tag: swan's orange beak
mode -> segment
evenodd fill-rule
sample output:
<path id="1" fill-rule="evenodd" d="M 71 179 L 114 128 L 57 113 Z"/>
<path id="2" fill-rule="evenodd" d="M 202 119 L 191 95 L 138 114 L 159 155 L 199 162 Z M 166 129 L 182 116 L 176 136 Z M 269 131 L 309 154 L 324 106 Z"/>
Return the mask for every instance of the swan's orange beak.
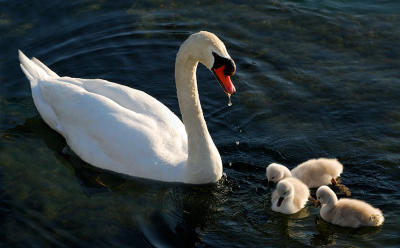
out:
<path id="1" fill-rule="evenodd" d="M 215 76 L 222 87 L 225 93 L 228 94 L 232 95 L 235 94 L 236 90 L 230 78 L 231 77 L 224 74 L 225 68 L 227 66 L 223 65 L 221 67 L 212 69 Z"/>

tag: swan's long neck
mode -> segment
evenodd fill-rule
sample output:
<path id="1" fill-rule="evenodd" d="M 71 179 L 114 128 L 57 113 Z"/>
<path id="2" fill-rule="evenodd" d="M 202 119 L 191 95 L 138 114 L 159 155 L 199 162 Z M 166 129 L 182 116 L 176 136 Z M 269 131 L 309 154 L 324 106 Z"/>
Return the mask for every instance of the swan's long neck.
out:
<path id="1" fill-rule="evenodd" d="M 190 49 L 185 49 L 181 48 L 177 55 L 175 67 L 175 76 L 178 99 L 183 121 L 188 137 L 188 156 L 185 173 L 185 179 L 186 183 L 208 183 L 218 181 L 222 175 L 222 164 L 220 156 L 216 147 L 211 138 L 207 128 L 200 102 L 198 92 L 196 76 L 198 61 L 187 54 Z"/>

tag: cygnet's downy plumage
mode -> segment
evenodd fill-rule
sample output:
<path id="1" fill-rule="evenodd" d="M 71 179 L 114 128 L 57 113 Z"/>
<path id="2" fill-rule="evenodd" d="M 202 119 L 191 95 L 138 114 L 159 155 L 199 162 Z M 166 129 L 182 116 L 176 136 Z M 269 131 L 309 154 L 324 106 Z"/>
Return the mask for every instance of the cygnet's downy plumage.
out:
<path id="1" fill-rule="evenodd" d="M 278 212 L 286 214 L 293 214 L 301 210 L 305 205 L 310 195 L 308 187 L 302 182 L 296 178 L 292 177 L 289 177 L 279 181 L 272 195 L 272 200 L 271 198 L 272 206 L 272 210 Z"/>
<path id="2" fill-rule="evenodd" d="M 332 183 L 335 179 L 339 177 L 343 170 L 343 165 L 336 159 L 318 158 L 320 159 L 311 159 L 299 165 L 290 171 L 287 167 L 279 164 L 273 163 L 268 166 L 266 170 L 266 174 L 268 181 L 277 182 L 285 178 L 292 176 L 297 178 L 300 180 L 310 188 L 315 188 L 324 185 L 328 185 Z"/>
<path id="3" fill-rule="evenodd" d="M 271 164 L 267 166 L 266 171 L 266 176 L 269 182 L 274 182 L 276 183 L 288 177 L 292 177 L 291 171 L 286 167 L 283 165 L 275 163 L 271 163 Z"/>
<path id="4" fill-rule="evenodd" d="M 332 180 L 338 178 L 343 171 L 343 165 L 336 159 L 318 158 L 320 159 L 311 159 L 299 165 L 291 170 L 292 176 L 293 176 L 299 179 L 304 183 L 310 188 L 315 188 L 323 185 L 327 185 L 331 184 Z"/>
<path id="5" fill-rule="evenodd" d="M 345 227 L 351 227 L 356 228 L 362 226 L 380 226 L 384 221 L 384 217 L 380 209 L 372 207 L 371 205 L 365 202 L 359 200 L 351 199 L 342 199 L 338 200 L 336 195 L 329 187 L 325 186 L 321 186 L 317 191 L 317 199 L 322 205 L 320 212 L 322 219 L 330 223 Z"/>

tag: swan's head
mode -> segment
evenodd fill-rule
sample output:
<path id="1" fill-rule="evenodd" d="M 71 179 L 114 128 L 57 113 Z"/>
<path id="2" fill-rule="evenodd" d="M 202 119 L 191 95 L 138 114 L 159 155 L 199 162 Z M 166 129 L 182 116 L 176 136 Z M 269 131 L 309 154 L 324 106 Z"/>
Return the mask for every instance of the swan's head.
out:
<path id="1" fill-rule="evenodd" d="M 322 205 L 327 204 L 328 204 L 332 201 L 337 201 L 337 198 L 335 193 L 327 186 L 323 186 L 319 187 L 316 193 L 317 199 L 317 201 L 321 203 Z"/>
<path id="2" fill-rule="evenodd" d="M 281 207 L 280 206 L 285 198 L 289 198 L 294 195 L 293 194 L 294 190 L 293 186 L 290 182 L 286 180 L 281 180 L 277 185 L 276 189 L 279 198 L 277 203 L 277 207 Z"/>
<path id="3" fill-rule="evenodd" d="M 208 68 L 216 77 L 225 92 L 225 93 L 233 95 L 236 91 L 235 88 L 230 78 L 236 72 L 236 67 L 234 62 L 228 53 L 224 44 L 217 36 L 212 33 L 205 31 L 200 31 L 200 32 L 192 34 L 185 42 L 182 46 L 180 52 L 185 52 Z"/>
<path id="4" fill-rule="evenodd" d="M 276 183 L 285 178 L 285 171 L 286 167 L 282 165 L 275 163 L 271 163 L 266 169 L 266 176 L 268 180 L 268 182 L 272 182 Z"/>

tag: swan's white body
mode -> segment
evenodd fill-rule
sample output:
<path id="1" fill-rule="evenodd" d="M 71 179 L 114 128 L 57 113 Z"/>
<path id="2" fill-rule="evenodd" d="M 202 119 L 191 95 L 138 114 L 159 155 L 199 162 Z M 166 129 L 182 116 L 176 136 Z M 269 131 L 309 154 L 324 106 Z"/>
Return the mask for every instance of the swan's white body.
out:
<path id="1" fill-rule="evenodd" d="M 279 164 L 273 163 L 268 166 L 266 170 L 266 175 L 268 180 L 273 182 L 277 182 L 285 178 L 292 176 L 298 178 L 310 188 L 315 188 L 323 185 L 327 185 L 331 184 L 332 179 L 335 179 L 339 177 L 343 170 L 343 165 L 336 159 L 318 158 L 320 159 L 311 159 L 307 161 L 302 163 L 294 168 L 290 172 L 287 167 Z"/>
<path id="2" fill-rule="evenodd" d="M 322 205 L 320 212 L 321 217 L 326 221 L 340 226 L 348 227 L 373 226 L 377 226 L 382 225 L 384 221 L 384 217 L 381 211 L 377 208 L 373 207 L 367 203 L 359 200 L 351 199 L 342 199 L 338 200 L 336 195 L 329 187 L 325 186 L 321 186 L 317 191 L 317 199 Z"/>
<path id="3" fill-rule="evenodd" d="M 198 184 L 215 182 L 222 177 L 222 163 L 219 153 L 210 136 L 203 116 L 197 91 L 196 70 L 199 61 L 209 68 L 213 66 L 213 59 L 211 51 L 225 57 L 230 58 L 223 43 L 213 34 L 203 31 L 192 35 L 183 43 L 177 55 L 175 76 L 179 103 L 185 125 L 176 115 L 160 102 L 144 92 L 104 80 L 98 79 L 85 79 L 65 77 L 60 77 L 35 58 L 30 60 L 20 51 L 19 56 L 22 70 L 30 81 L 34 103 L 42 117 L 49 126 L 64 136 L 69 146 L 80 158 L 89 163 L 100 168 L 137 177 L 145 178 L 169 182 L 178 182 Z"/>
<path id="4" fill-rule="evenodd" d="M 301 210 L 305 205 L 310 195 L 308 187 L 301 181 L 293 177 L 289 177 L 279 181 L 272 195 L 271 201 L 273 206 L 271 207 L 273 211 L 282 213 L 287 214 L 293 214 Z"/>

